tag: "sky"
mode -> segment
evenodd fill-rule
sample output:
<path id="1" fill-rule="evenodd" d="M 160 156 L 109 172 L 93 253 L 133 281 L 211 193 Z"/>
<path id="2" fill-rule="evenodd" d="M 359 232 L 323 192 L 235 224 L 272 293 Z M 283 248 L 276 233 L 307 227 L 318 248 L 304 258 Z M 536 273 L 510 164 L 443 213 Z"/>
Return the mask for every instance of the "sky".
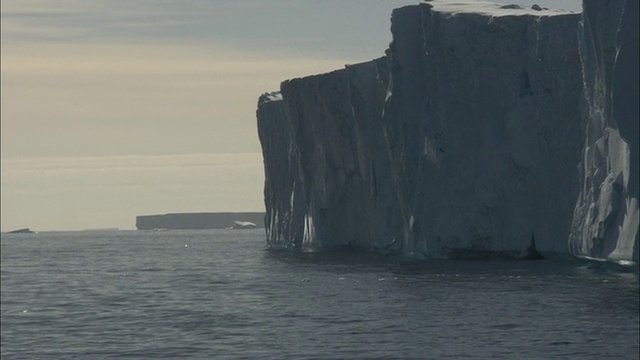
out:
<path id="1" fill-rule="evenodd" d="M 277 90 L 282 80 L 325 72 L 381 56 L 390 41 L 390 13 L 393 8 L 420 2 L 416 0 L 4 0 L 0 1 L 1 58 L 1 231 L 27 227 L 37 231 L 106 228 L 135 229 L 135 216 L 173 212 L 263 211 L 263 170 L 255 116 L 257 100 L 261 93 Z M 580 11 L 580 0 L 548 0 L 518 2 Z"/>

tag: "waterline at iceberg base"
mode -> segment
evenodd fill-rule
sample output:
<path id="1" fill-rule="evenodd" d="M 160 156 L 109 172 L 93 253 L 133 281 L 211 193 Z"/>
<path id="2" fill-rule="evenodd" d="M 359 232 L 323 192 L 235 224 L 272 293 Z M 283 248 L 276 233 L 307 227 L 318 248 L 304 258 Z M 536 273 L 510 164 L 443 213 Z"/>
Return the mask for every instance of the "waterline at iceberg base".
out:
<path id="1" fill-rule="evenodd" d="M 284 81 L 279 91 L 260 96 L 257 115 L 265 168 L 266 235 L 271 248 L 327 250 L 340 249 L 401 253 L 434 258 L 572 256 L 634 261 L 638 260 L 638 86 L 627 79 L 637 73 L 637 4 L 620 0 L 606 4 L 586 0 L 584 14 L 520 6 L 434 1 L 396 9 L 391 16 L 392 41 L 385 56 L 328 73 Z"/>

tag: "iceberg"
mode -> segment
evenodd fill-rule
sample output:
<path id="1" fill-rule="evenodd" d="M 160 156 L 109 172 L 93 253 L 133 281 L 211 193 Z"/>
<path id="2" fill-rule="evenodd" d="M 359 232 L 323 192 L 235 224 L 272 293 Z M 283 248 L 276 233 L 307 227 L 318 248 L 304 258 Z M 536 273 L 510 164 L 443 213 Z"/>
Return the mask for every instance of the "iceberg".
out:
<path id="1" fill-rule="evenodd" d="M 257 120 L 265 167 L 266 232 L 269 245 L 278 248 L 323 250 L 355 249 L 402 253 L 435 258 L 503 256 L 523 258 L 589 256 L 623 260 L 637 259 L 638 235 L 638 137 L 637 82 L 624 81 L 637 72 L 637 3 L 620 1 L 608 5 L 586 0 L 584 14 L 542 8 L 472 2 L 431 1 L 394 10 L 391 17 L 392 42 L 383 57 L 327 73 L 283 81 L 278 92 L 263 94 L 258 101 Z"/>

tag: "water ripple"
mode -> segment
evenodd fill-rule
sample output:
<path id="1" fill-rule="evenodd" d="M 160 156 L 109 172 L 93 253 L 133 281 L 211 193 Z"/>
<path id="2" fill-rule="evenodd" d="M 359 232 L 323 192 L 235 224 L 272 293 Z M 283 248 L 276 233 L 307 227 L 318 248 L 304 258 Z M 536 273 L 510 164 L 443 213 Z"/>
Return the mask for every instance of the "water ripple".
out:
<path id="1" fill-rule="evenodd" d="M 87 238 L 85 233 L 43 233 L 36 239 L 1 237 L 2 272 L 1 290 L 2 359 L 80 358 L 307 359 L 460 359 L 494 358 L 501 359 L 638 358 L 638 276 L 604 264 L 502 261 L 423 261 L 370 254 L 295 254 L 266 252 L 261 232 L 196 231 L 145 233 L 131 232 L 104 233 Z"/>

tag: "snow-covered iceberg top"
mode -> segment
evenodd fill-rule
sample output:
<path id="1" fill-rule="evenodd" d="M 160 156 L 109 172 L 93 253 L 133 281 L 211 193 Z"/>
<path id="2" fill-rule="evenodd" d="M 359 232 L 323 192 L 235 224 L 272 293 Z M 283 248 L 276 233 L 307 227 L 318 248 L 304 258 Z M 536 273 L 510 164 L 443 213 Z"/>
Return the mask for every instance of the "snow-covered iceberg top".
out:
<path id="1" fill-rule="evenodd" d="M 433 11 L 442 13 L 457 14 L 478 14 L 492 17 L 529 15 L 538 16 L 550 16 L 567 14 L 574 12 L 557 9 L 551 9 L 539 6 L 535 4 L 529 7 L 515 4 L 508 5 L 477 1 L 465 1 L 425 0 L 425 3 L 431 6 Z"/>
<path id="2" fill-rule="evenodd" d="M 278 101 L 282 101 L 283 99 L 282 94 L 278 91 L 273 91 L 275 92 L 271 92 L 265 93 L 260 96 L 258 104 L 263 104 Z"/>

